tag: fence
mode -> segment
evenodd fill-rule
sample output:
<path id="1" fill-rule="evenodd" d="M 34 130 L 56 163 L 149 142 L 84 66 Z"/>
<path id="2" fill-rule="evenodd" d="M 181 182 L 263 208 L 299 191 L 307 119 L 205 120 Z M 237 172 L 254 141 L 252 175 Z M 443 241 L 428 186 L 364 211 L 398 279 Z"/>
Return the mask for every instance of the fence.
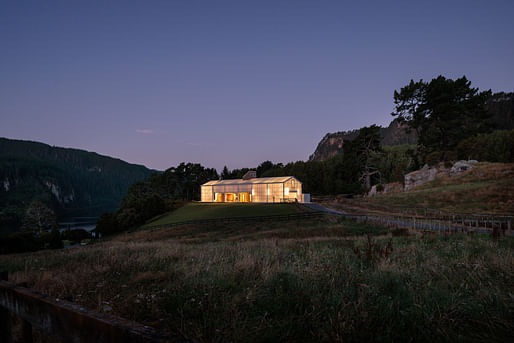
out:
<path id="1" fill-rule="evenodd" d="M 38 294 L 26 288 L 17 286 L 7 281 L 7 272 L 2 272 L 0 276 L 0 342 L 13 342 L 13 334 L 11 316 L 18 316 L 21 320 L 21 338 L 23 342 L 33 342 L 32 326 L 36 327 L 42 332 L 63 342 L 82 342 L 86 343 L 101 342 L 126 342 L 130 343 L 151 342 L 169 342 L 168 338 L 154 329 L 122 318 L 110 315 L 100 315 L 69 302 L 52 298 Z"/>
<path id="2" fill-rule="evenodd" d="M 514 223 L 514 215 L 510 214 L 481 214 L 473 213 L 453 212 L 437 209 L 418 207 L 382 206 L 373 203 L 372 208 L 351 208 L 349 213 L 345 212 L 344 216 L 362 221 L 371 221 L 385 225 L 424 230 L 446 231 L 457 232 L 466 232 L 473 231 L 499 233 L 509 235 L 513 235 Z"/>
<path id="3" fill-rule="evenodd" d="M 383 215 L 353 215 L 345 215 L 345 217 L 352 218 L 362 222 L 373 222 L 381 225 L 415 229 L 416 230 L 423 230 L 453 232 L 482 232 L 507 235 L 513 235 L 513 216 L 507 216 L 481 215 L 469 214 L 468 216 L 461 214 L 445 214 L 428 216 L 414 215 L 397 215 L 393 216 Z"/>

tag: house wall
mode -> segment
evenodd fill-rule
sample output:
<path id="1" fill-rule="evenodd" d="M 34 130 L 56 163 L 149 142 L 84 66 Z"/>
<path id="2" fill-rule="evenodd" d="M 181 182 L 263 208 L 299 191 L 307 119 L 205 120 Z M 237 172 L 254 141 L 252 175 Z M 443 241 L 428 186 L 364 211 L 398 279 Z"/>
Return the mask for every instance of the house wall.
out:
<path id="1" fill-rule="evenodd" d="M 251 194 L 251 202 L 262 203 L 267 203 L 289 201 L 295 201 L 296 198 L 299 202 L 303 202 L 301 183 L 295 179 L 291 179 L 283 183 L 255 184 L 237 185 L 225 185 L 201 186 L 201 202 L 211 202 L 215 201 L 215 193 L 232 193 L 239 194 L 246 193 Z M 218 199 L 225 202 L 225 196 L 218 195 Z M 284 194 L 287 187 L 290 190 L 288 195 Z"/>
<path id="2" fill-rule="evenodd" d="M 253 202 L 267 202 L 266 192 L 267 188 L 267 185 L 265 184 L 255 184 L 254 186 L 253 184 L 252 201 Z"/>
<path id="3" fill-rule="evenodd" d="M 210 202 L 214 201 L 213 196 L 212 190 L 212 186 L 201 186 L 201 201 L 204 202 Z"/>

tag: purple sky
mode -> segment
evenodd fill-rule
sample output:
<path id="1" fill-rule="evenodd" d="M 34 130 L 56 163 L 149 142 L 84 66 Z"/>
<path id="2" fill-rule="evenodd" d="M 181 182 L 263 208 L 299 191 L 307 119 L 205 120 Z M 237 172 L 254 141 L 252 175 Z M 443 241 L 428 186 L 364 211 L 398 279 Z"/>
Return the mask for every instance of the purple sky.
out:
<path id="1" fill-rule="evenodd" d="M 452 78 L 466 75 L 475 88 L 514 92 L 514 1 L 359 1 L 282 1 L 141 1 L 39 1 L 8 0 L 0 2 L 0 136 L 39 141 L 53 145 L 85 149 L 162 170 L 186 160 L 220 169 L 226 164 L 229 168 L 252 167 L 267 159 L 277 162 L 306 160 L 325 133 L 352 129 L 371 124 L 387 125 L 391 120 L 393 90 L 403 87 L 410 79 L 430 79 L 440 74 Z"/>

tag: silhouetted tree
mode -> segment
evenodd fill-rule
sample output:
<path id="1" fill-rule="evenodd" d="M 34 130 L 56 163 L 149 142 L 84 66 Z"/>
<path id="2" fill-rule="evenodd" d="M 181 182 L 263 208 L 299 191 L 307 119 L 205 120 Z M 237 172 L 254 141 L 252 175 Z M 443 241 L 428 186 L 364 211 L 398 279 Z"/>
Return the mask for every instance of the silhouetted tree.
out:
<path id="1" fill-rule="evenodd" d="M 395 112 L 391 114 L 398 117 L 400 121 L 407 123 L 411 129 L 415 129 L 419 137 L 418 143 L 426 153 L 453 150 L 461 140 L 479 133 L 488 132 L 490 128 L 488 121 L 489 115 L 485 108 L 485 103 L 491 95 L 491 91 L 478 92 L 478 88 L 471 88 L 471 82 L 464 76 L 455 80 L 440 76 L 428 82 L 410 80 L 409 84 L 399 91 L 394 91 Z"/>
<path id="2" fill-rule="evenodd" d="M 28 230 L 34 231 L 35 233 L 40 234 L 45 231 L 55 228 L 57 225 L 55 213 L 44 203 L 38 200 L 33 200 L 29 206 L 26 211 L 23 223 L 23 226 Z"/>
<path id="3" fill-rule="evenodd" d="M 226 180 L 224 179 L 229 179 L 230 177 L 230 173 L 227 167 L 228 166 L 224 166 L 224 167 L 221 174 L 221 179 Z"/>

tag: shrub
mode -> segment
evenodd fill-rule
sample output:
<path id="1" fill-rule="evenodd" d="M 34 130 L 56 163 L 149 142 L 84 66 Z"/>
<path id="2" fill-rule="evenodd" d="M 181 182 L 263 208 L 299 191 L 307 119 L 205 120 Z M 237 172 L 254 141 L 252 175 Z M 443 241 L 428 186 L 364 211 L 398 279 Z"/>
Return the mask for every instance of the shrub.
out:
<path id="1" fill-rule="evenodd" d="M 431 153 L 426 156 L 425 161 L 429 166 L 433 166 L 438 164 L 442 159 L 442 153 L 437 151 Z"/>
<path id="2" fill-rule="evenodd" d="M 484 134 L 468 138 L 461 141 L 457 147 L 457 154 L 460 159 L 475 159 L 480 161 L 499 162 L 507 163 L 514 162 L 514 130 L 503 130 L 501 131 L 496 131 L 489 134 Z"/>

